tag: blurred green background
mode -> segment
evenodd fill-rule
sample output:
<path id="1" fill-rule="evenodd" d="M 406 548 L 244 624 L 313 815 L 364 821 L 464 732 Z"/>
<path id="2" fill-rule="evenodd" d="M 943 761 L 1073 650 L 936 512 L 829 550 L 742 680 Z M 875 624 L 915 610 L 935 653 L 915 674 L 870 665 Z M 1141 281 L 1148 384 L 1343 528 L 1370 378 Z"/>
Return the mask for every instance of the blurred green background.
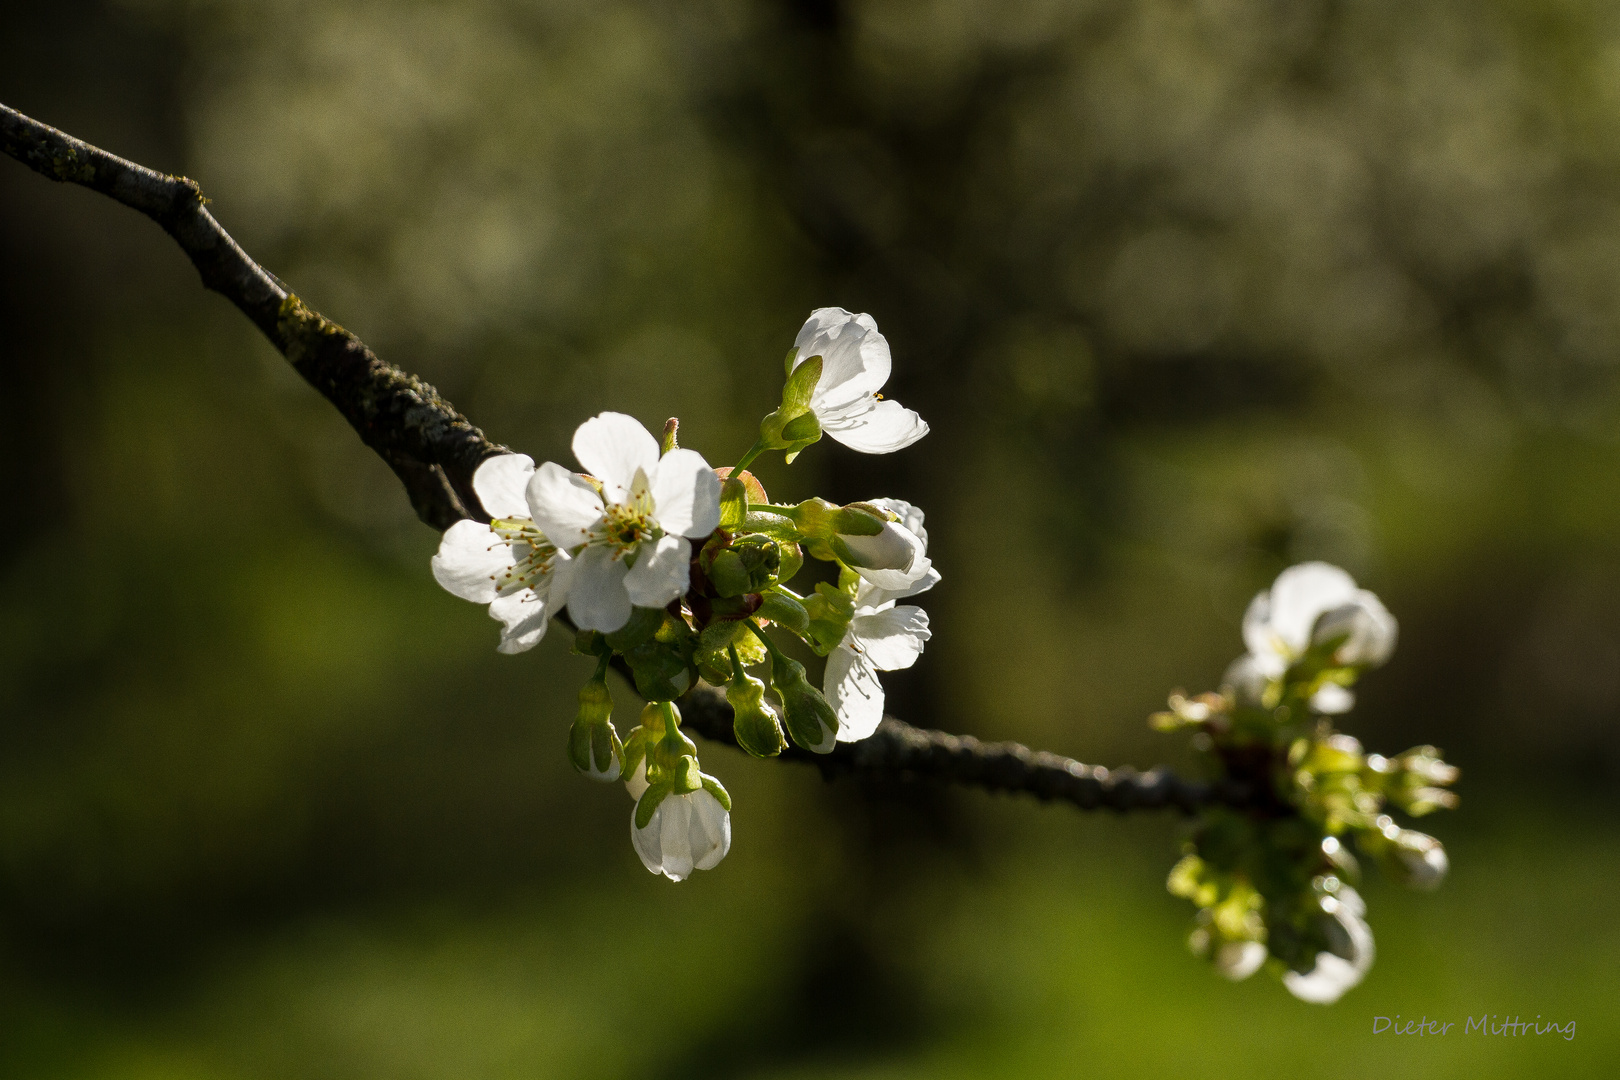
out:
<path id="1" fill-rule="evenodd" d="M 1183 825 L 1171 815 L 1094 816 L 968 792 L 862 785 L 712 747 L 703 758 L 735 795 L 735 847 L 721 867 L 676 887 L 645 873 L 628 843 L 626 796 L 572 775 L 561 748 L 585 665 L 558 634 L 519 659 L 496 655 L 496 624 L 433 585 L 426 563 L 436 545 L 385 468 L 147 220 L 0 160 L 0 311 L 7 412 L 0 449 L 0 1075 L 32 1078 L 933 1077 L 1608 1077 L 1620 1067 L 1620 835 L 1620 9 L 1590 0 L 765 0 L 62 2 L 0 4 L 0 100 L 126 157 L 200 179 L 225 227 L 314 305 L 441 389 L 499 441 L 563 462 L 574 425 L 603 408 L 683 421 L 682 440 L 722 464 L 743 450 L 779 387 L 781 357 L 812 306 L 872 312 L 896 353 L 891 393 L 935 427 L 912 451 L 862 459 L 827 441 L 763 479 L 779 498 L 901 496 L 925 506 L 944 583 L 927 598 L 936 636 L 918 667 L 886 679 L 897 716 L 1114 765 L 1185 761 L 1142 721 L 1171 688 L 1209 689 L 1235 654 L 1244 603 L 1290 561 L 1323 557 L 1348 567 L 1402 619 L 1401 647 L 1344 726 L 1384 753 L 1435 741 L 1464 769 L 1461 810 L 1429 819 L 1455 866 L 1437 895 L 1366 885 L 1380 956 L 1368 980 L 1332 1009 L 1299 1004 L 1268 976 L 1228 986 L 1185 952 L 1188 907 L 1162 889 Z M 1576 1039 L 1373 1036 L 1373 1015 L 1575 1019 Z"/>

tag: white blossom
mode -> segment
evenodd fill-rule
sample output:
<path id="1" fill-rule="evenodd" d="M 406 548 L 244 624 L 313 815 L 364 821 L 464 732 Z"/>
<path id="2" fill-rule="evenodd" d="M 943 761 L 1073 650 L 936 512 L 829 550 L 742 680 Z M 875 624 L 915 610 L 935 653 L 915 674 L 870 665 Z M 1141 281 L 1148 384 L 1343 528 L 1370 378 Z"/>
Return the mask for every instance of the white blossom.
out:
<path id="1" fill-rule="evenodd" d="M 550 543 L 534 520 L 524 492 L 535 470 L 531 457 L 509 453 L 485 460 L 474 473 L 473 488 L 493 520 L 488 524 L 465 519 L 447 529 L 431 565 L 435 579 L 449 592 L 468 600 L 489 606 L 489 614 L 503 624 L 499 651 L 510 654 L 530 649 L 543 637 L 551 614 L 565 601 L 571 572 L 570 556 Z"/>
<path id="2" fill-rule="evenodd" d="M 1386 661 L 1393 651 L 1397 635 L 1397 622 L 1374 593 L 1357 587 L 1352 577 L 1341 569 L 1322 562 L 1307 562 L 1283 570 L 1270 589 L 1257 594 L 1244 615 L 1243 636 L 1250 653 L 1228 669 L 1227 682 L 1239 691 L 1240 699 L 1263 681 L 1280 675 L 1312 646 L 1342 639 L 1333 653 L 1333 663 L 1345 666 L 1376 666 Z M 1327 714 L 1348 712 L 1355 698 L 1347 688 L 1330 683 L 1320 688 L 1310 703 L 1316 711 Z"/>
<path id="3" fill-rule="evenodd" d="M 1374 666 L 1385 662 L 1394 649 L 1398 624 L 1374 593 L 1357 587 L 1352 577 L 1341 569 L 1322 562 L 1307 562 L 1283 570 L 1270 589 L 1255 595 L 1243 620 L 1243 638 L 1252 654 L 1269 675 L 1280 674 L 1314 643 L 1322 643 L 1340 635 L 1348 635 L 1335 651 L 1334 660 L 1343 665 Z"/>
<path id="4" fill-rule="evenodd" d="M 674 881 L 682 881 L 695 870 L 712 869 L 726 856 L 731 842 L 730 814 L 715 795 L 704 787 L 690 792 L 664 796 L 653 812 L 645 828 L 637 828 L 632 813 L 632 838 L 635 849 L 650 872 L 663 874 Z"/>
<path id="5" fill-rule="evenodd" d="M 1228 941 L 1220 945 L 1215 951 L 1213 960 L 1216 971 L 1231 981 L 1242 981 L 1254 974 L 1263 964 L 1268 954 L 1266 945 L 1253 941 Z"/>
<path id="6" fill-rule="evenodd" d="M 840 644 L 828 655 L 822 691 L 839 716 L 838 741 L 855 742 L 873 735 L 883 716 L 885 695 L 877 673 L 911 667 L 931 636 L 927 613 L 915 605 L 898 605 L 896 601 L 930 590 L 941 578 L 926 556 L 926 536 L 922 511 L 900 500 L 878 499 L 870 502 L 900 516 L 905 533 L 918 540 L 915 564 L 906 570 L 864 571 L 855 596 L 855 612 Z M 881 575 L 894 586 L 886 587 L 872 579 Z"/>
<path id="7" fill-rule="evenodd" d="M 628 622 L 633 606 L 663 607 L 687 591 L 692 538 L 707 537 L 719 523 L 720 479 L 699 453 L 677 448 L 660 457 L 658 441 L 636 420 L 625 414 L 605 412 L 579 426 L 572 447 L 589 477 L 548 461 L 532 474 L 526 492 L 537 525 L 555 546 L 574 555 L 567 600 L 568 611 L 579 628 L 613 633 Z"/>
<path id="8" fill-rule="evenodd" d="M 1330 1004 L 1361 982 L 1372 965 L 1375 955 L 1373 936 L 1364 918 L 1365 904 L 1353 888 L 1341 884 L 1336 894 L 1322 899 L 1323 908 L 1342 928 L 1346 940 L 1340 945 L 1349 957 L 1333 952 L 1318 952 L 1312 971 L 1304 973 L 1289 971 L 1283 977 L 1284 984 L 1295 997 L 1311 1003 Z"/>
<path id="9" fill-rule="evenodd" d="M 929 432 L 929 426 L 916 413 L 877 393 L 890 377 L 892 363 L 889 346 L 869 314 L 855 315 L 841 308 L 821 308 L 813 312 L 797 336 L 794 367 L 816 355 L 823 357 L 823 371 L 809 403 L 824 432 L 854 450 L 871 454 L 889 453 L 910 446 Z"/>

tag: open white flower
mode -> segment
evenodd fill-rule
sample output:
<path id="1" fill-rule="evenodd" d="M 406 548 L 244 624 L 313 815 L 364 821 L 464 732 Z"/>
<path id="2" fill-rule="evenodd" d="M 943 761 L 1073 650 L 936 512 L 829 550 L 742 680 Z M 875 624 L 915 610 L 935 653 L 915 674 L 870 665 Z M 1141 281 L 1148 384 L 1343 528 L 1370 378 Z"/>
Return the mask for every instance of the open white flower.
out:
<path id="1" fill-rule="evenodd" d="M 489 614 L 503 624 L 499 652 L 516 653 L 532 648 L 544 635 L 550 616 L 566 598 L 571 568 L 569 555 L 550 543 L 534 520 L 524 492 L 535 470 L 531 457 L 509 454 L 490 458 L 482 463 L 473 476 L 473 488 L 493 520 L 488 524 L 465 519 L 447 529 L 431 565 L 435 579 L 448 591 L 470 601 L 489 605 Z"/>
<path id="2" fill-rule="evenodd" d="M 904 669 L 914 664 L 931 636 L 927 613 L 915 605 L 897 605 L 897 601 L 930 590 L 941 578 L 926 556 L 926 533 L 922 526 L 923 512 L 901 500 L 879 499 L 870 502 L 900 515 L 905 533 L 918 541 L 915 565 L 907 570 L 864 571 L 856 593 L 854 615 L 840 644 L 828 656 L 822 691 L 839 716 L 838 741 L 855 742 L 873 735 L 883 716 L 885 695 L 876 672 Z M 880 576 L 894 585 L 887 587 L 872 579 Z"/>
<path id="3" fill-rule="evenodd" d="M 731 841 L 730 813 L 715 795 L 704 787 L 687 793 L 665 795 L 654 810 L 646 826 L 638 829 L 632 814 L 632 838 L 635 849 L 650 872 L 663 874 L 674 881 L 682 881 L 695 870 L 712 869 L 728 854 Z"/>
<path id="4" fill-rule="evenodd" d="M 1279 674 L 1311 646 L 1342 636 L 1346 639 L 1335 650 L 1335 661 L 1345 665 L 1375 666 L 1385 662 L 1393 651 L 1397 634 L 1397 623 L 1374 593 L 1357 587 L 1352 577 L 1340 568 L 1321 562 L 1308 562 L 1284 569 L 1270 589 L 1256 595 L 1243 620 L 1243 635 L 1250 652 L 1269 675 Z"/>
<path id="5" fill-rule="evenodd" d="M 676 448 L 660 458 L 658 442 L 634 417 L 607 411 L 580 425 L 573 440 L 573 452 L 595 482 L 552 462 L 543 464 L 528 481 L 527 496 L 536 524 L 557 548 L 574 554 L 567 599 L 568 612 L 580 628 L 613 633 L 628 622 L 633 606 L 663 607 L 687 591 L 692 538 L 704 538 L 718 526 L 721 480 L 698 452 Z"/>
<path id="6" fill-rule="evenodd" d="M 930 427 L 915 412 L 877 394 L 890 376 L 892 363 L 889 345 L 869 314 L 855 315 L 841 308 L 820 308 L 813 312 L 795 339 L 796 356 L 793 367 L 816 355 L 824 357 L 822 374 L 809 403 L 824 432 L 855 451 L 876 454 L 894 452 L 912 444 L 928 433 Z"/>
<path id="7" fill-rule="evenodd" d="M 1363 980 L 1375 958 L 1374 939 L 1365 919 L 1365 904 L 1353 888 L 1341 885 L 1335 895 L 1322 899 L 1323 908 L 1342 928 L 1344 940 L 1338 945 L 1339 952 L 1318 952 L 1312 971 L 1304 973 L 1289 971 L 1282 977 L 1286 988 L 1298 999 L 1312 1003 L 1331 1004 Z"/>
<path id="8" fill-rule="evenodd" d="M 1335 663 L 1346 666 L 1374 667 L 1385 662 L 1393 652 L 1398 632 L 1397 622 L 1374 593 L 1357 587 L 1352 577 L 1340 568 L 1321 562 L 1306 562 L 1283 570 L 1270 589 L 1257 594 L 1244 615 L 1243 635 L 1250 652 L 1228 671 L 1228 682 L 1241 690 L 1240 681 L 1251 684 L 1280 675 L 1312 646 L 1338 640 L 1333 657 Z M 1330 683 L 1314 694 L 1311 704 L 1316 711 L 1330 715 L 1347 712 L 1354 704 L 1354 694 L 1344 687 Z"/>

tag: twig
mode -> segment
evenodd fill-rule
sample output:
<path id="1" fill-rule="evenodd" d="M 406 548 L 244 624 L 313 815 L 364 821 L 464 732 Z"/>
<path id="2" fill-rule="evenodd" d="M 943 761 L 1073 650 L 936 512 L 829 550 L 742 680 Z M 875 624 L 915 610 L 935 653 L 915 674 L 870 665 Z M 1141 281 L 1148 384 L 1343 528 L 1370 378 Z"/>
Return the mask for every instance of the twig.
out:
<path id="1" fill-rule="evenodd" d="M 197 268 L 205 286 L 235 303 L 313 387 L 324 395 L 399 476 L 420 519 L 441 531 L 465 516 L 488 520 L 471 487 L 471 476 L 483 459 L 507 450 L 491 442 L 430 385 L 381 361 L 358 338 L 313 310 L 244 252 L 212 216 L 196 181 L 163 174 L 105 152 L 0 104 L 0 149 L 50 179 L 90 187 L 146 215 L 168 231 Z M 789 747 L 783 758 L 814 762 L 827 774 L 954 783 L 1065 801 L 1085 809 L 1104 807 L 1120 811 L 1174 806 L 1189 814 L 1211 803 L 1246 805 L 1253 797 L 1244 785 L 1189 782 L 1167 770 L 1105 769 L 1011 743 L 982 743 L 974 738 L 921 729 L 887 716 L 874 736 L 855 744 L 839 744 L 830 755 L 815 755 Z M 701 685 L 683 700 L 684 725 L 708 739 L 734 745 L 731 709 L 720 691 Z"/>
<path id="2" fill-rule="evenodd" d="M 311 309 L 243 251 L 214 218 L 196 181 L 163 174 L 115 156 L 0 104 L 0 149 L 50 179 L 88 186 L 148 216 L 170 234 L 198 269 L 204 285 L 233 302 L 260 330 L 306 380 L 326 397 L 400 478 L 420 519 L 441 531 L 463 517 L 487 518 L 471 489 L 471 475 L 483 459 L 506 449 L 493 444 L 430 385 L 379 360 L 358 338 Z"/>

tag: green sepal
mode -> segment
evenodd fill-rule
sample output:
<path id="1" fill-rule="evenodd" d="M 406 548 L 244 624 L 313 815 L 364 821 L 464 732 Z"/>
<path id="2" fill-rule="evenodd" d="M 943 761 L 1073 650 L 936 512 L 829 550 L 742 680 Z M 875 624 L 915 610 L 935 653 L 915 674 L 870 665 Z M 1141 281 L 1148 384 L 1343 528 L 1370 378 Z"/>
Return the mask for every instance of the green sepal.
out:
<path id="1" fill-rule="evenodd" d="M 784 376 L 790 376 L 794 369 L 794 362 L 797 358 L 800 350 L 796 346 L 789 349 L 784 360 Z"/>
<path id="2" fill-rule="evenodd" d="M 721 783 L 714 777 L 706 773 L 700 775 L 702 788 L 710 793 L 729 814 L 732 810 L 732 802 L 729 794 Z"/>
<path id="3" fill-rule="evenodd" d="M 824 360 L 820 355 L 808 358 L 788 372 L 782 393 L 780 410 L 785 421 L 790 422 L 808 413 L 811 399 L 823 373 Z M 785 428 L 783 434 L 787 435 Z"/>
<path id="4" fill-rule="evenodd" d="M 783 542 L 795 542 L 801 538 L 801 534 L 793 518 L 772 512 L 765 511 L 749 510 L 739 531 L 766 535 Z"/>
<path id="5" fill-rule="evenodd" d="M 702 787 L 702 776 L 697 759 L 693 756 L 686 755 L 679 758 L 670 772 L 673 794 L 686 794 L 697 790 Z"/>
<path id="6" fill-rule="evenodd" d="M 795 417 L 784 424 L 782 431 L 782 438 L 795 448 L 794 453 L 819 440 L 823 433 L 819 419 L 814 412 L 807 411 Z"/>
<path id="7" fill-rule="evenodd" d="M 807 634 L 810 624 L 810 616 L 804 604 L 796 595 L 780 586 L 762 594 L 762 603 L 757 614 L 801 636 Z"/>
<path id="8" fill-rule="evenodd" d="M 609 650 L 603 635 L 597 631 L 589 630 L 580 630 L 576 632 L 572 651 L 577 655 L 600 656 Z"/>
<path id="9" fill-rule="evenodd" d="M 589 722 L 582 716 L 576 719 L 570 730 L 568 749 L 569 758 L 576 770 L 593 778 L 610 781 L 621 778 L 625 758 L 623 748 L 616 731 L 610 721 Z M 610 773 L 616 756 L 621 769 Z"/>
<path id="10" fill-rule="evenodd" d="M 854 600 L 847 592 L 823 582 L 816 585 L 815 595 L 805 597 L 803 604 L 809 620 L 805 635 L 819 655 L 825 655 L 842 642 L 854 614 Z"/>
<path id="11" fill-rule="evenodd" d="M 636 829 L 645 829 L 649 824 L 653 815 L 662 801 L 672 793 L 672 788 L 669 782 L 661 782 L 649 786 L 637 802 L 633 819 Z"/>
<path id="12" fill-rule="evenodd" d="M 776 576 L 776 582 L 785 583 L 793 580 L 803 566 L 804 558 L 802 550 L 799 544 L 777 538 L 780 546 L 780 563 Z"/>
<path id="13" fill-rule="evenodd" d="M 733 533 L 740 531 L 747 516 L 749 500 L 747 487 L 742 480 L 735 478 L 727 478 L 722 484 L 719 504 L 720 508 L 719 529 Z"/>

